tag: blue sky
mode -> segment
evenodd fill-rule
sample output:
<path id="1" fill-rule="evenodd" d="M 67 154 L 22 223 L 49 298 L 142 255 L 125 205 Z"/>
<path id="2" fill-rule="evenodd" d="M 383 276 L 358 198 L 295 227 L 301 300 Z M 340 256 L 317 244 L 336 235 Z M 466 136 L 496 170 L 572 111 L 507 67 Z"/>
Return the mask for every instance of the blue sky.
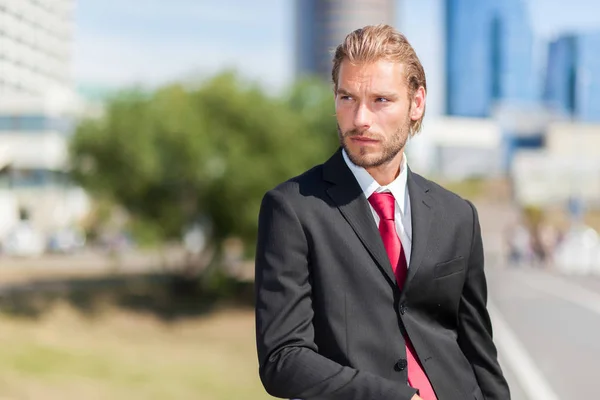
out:
<path id="1" fill-rule="evenodd" d="M 76 15 L 76 37 L 74 51 L 74 76 L 79 84 L 118 86 L 138 82 L 153 84 L 195 74 L 209 74 L 226 67 L 235 67 L 244 70 L 246 74 L 269 85 L 283 85 L 291 76 L 292 9 L 286 0 L 222 0 L 218 1 L 196 0 L 79 0 Z"/>
<path id="2" fill-rule="evenodd" d="M 293 0 L 91 0 L 78 0 L 76 15 L 76 37 L 74 51 L 74 75 L 78 85 L 115 87 L 139 83 L 153 85 L 186 77 L 211 75 L 221 69 L 230 67 L 242 70 L 245 75 L 275 89 L 283 87 L 293 78 Z M 541 38 L 548 38 L 563 30 L 600 30 L 600 2 L 596 0 L 528 0 L 534 30 Z M 400 0 L 398 27 L 405 32 L 419 53 L 427 59 L 427 53 L 436 51 L 435 45 L 427 34 L 432 28 L 426 21 L 441 17 L 430 10 L 442 0 Z"/>

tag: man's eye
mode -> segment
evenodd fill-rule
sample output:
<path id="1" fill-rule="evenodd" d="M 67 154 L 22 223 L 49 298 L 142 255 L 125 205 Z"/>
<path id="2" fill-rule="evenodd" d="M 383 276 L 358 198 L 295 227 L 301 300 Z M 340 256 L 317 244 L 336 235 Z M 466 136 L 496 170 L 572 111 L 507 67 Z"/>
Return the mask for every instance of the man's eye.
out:
<path id="1" fill-rule="evenodd" d="M 340 99 L 345 100 L 351 100 L 351 96 L 345 95 L 344 95 L 340 97 L 342 98 Z"/>
<path id="2" fill-rule="evenodd" d="M 378 102 L 388 102 L 388 99 L 381 97 L 380 97 L 375 100 Z"/>

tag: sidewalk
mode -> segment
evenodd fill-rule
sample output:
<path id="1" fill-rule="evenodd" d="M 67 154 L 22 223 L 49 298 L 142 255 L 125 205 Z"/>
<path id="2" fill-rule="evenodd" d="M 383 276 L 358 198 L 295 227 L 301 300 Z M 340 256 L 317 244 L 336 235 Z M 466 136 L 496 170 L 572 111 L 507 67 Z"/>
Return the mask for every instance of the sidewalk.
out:
<path id="1" fill-rule="evenodd" d="M 37 280 L 69 278 L 79 278 L 138 273 L 153 273 L 173 269 L 184 260 L 184 249 L 177 247 L 172 247 L 162 250 L 132 250 L 116 255 L 90 250 L 80 253 L 69 255 L 46 255 L 34 258 L 0 258 L 0 285 L 3 286 L 27 282 L 33 279 Z"/>

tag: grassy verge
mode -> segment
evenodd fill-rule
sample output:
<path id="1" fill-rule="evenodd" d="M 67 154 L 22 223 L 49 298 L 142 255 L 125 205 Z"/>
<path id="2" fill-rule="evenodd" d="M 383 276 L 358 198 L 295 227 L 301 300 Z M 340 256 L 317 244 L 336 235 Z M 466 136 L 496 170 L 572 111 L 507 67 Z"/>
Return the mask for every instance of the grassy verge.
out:
<path id="1" fill-rule="evenodd" d="M 244 399 L 268 399 L 258 380 L 255 350 L 253 313 L 249 308 L 213 311 L 208 314 L 167 322 L 154 316 L 109 307 L 91 318 L 67 305 L 59 304 L 39 318 L 32 319 L 0 314 L 0 399 L 185 399 L 219 400 Z"/>

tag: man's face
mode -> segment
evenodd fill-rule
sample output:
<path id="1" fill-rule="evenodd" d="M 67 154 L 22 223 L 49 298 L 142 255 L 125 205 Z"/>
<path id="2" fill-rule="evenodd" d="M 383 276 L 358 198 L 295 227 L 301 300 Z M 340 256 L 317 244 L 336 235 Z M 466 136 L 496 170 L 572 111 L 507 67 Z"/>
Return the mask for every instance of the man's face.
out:
<path id="1" fill-rule="evenodd" d="M 402 64 L 383 60 L 367 64 L 352 65 L 347 59 L 340 64 L 335 102 L 340 142 L 353 163 L 364 168 L 377 167 L 392 161 L 403 149 L 408 138 L 411 119 L 417 119 L 422 115 L 411 110 L 412 99 L 409 98 Z"/>

